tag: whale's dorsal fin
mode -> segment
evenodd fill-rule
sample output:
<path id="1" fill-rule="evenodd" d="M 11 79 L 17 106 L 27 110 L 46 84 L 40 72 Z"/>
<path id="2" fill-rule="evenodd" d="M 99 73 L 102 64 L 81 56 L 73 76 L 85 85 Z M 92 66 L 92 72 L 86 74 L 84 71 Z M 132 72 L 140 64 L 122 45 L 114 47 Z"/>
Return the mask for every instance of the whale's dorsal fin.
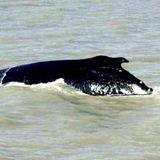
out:
<path id="1" fill-rule="evenodd" d="M 107 68 L 114 68 L 121 67 L 122 62 L 123 63 L 127 63 L 129 62 L 126 58 L 122 57 L 116 57 L 114 58 L 102 55 L 98 55 L 98 56 L 90 58 L 90 61 L 91 59 L 94 67 Z"/>
<path id="2" fill-rule="evenodd" d="M 116 57 L 118 58 L 114 58 L 116 62 L 120 63 L 120 64 L 124 63 L 128 63 L 130 61 L 123 57 Z"/>
<path id="3" fill-rule="evenodd" d="M 115 58 L 102 55 L 99 55 L 91 58 L 90 59 L 100 60 L 98 61 L 104 62 L 108 62 L 113 63 L 113 62 L 122 64 L 123 63 L 127 63 L 130 61 L 123 57 L 115 57 Z"/>

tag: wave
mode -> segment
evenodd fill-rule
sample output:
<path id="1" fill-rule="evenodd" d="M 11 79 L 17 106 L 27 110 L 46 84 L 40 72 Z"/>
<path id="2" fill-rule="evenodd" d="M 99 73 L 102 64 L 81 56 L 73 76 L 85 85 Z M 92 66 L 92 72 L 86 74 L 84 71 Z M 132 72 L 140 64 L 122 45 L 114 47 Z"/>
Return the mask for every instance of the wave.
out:
<path id="1" fill-rule="evenodd" d="M 63 78 L 59 78 L 61 79 L 58 79 L 52 82 L 44 83 L 35 84 L 29 85 L 19 82 L 11 82 L 6 85 L 6 87 L 19 87 L 30 88 L 34 90 L 36 90 L 43 89 L 47 91 L 60 92 L 66 94 L 74 94 L 87 95 L 85 94 L 81 91 L 77 89 L 73 88 L 75 87 L 70 86 L 65 83 Z"/>
<path id="2" fill-rule="evenodd" d="M 158 86 L 157 86 L 153 88 L 153 95 L 160 95 L 160 87 Z"/>
<path id="3" fill-rule="evenodd" d="M 63 78 L 59 78 L 61 79 L 57 79 L 57 80 L 52 82 L 44 83 L 29 85 L 23 83 L 17 82 L 11 82 L 6 85 L 6 87 L 10 86 L 12 87 L 16 86 L 14 87 L 25 87 L 30 88 L 34 90 L 44 89 L 49 91 L 58 92 L 66 94 L 70 94 L 74 95 L 75 94 L 86 95 L 86 94 L 79 90 L 71 86 L 66 84 Z M 133 85 L 133 87 L 135 94 L 140 95 L 144 95 L 144 92 L 135 85 Z M 158 86 L 157 86 L 153 88 L 153 94 L 151 95 L 160 95 L 160 87 Z M 123 92 L 129 95 L 127 92 L 127 91 L 124 90 Z"/>

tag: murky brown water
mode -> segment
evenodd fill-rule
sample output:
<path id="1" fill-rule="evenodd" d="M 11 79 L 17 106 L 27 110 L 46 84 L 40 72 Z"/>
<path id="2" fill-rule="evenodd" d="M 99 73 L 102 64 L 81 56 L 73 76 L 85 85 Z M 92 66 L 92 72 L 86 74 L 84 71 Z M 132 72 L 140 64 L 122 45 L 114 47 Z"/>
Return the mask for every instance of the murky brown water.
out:
<path id="1" fill-rule="evenodd" d="M 108 97 L 98 97 L 86 96 L 76 92 L 64 85 L 56 87 L 52 84 L 28 87 L 15 85 L 0 88 L 0 159 L 5 160 L 36 160 L 44 159 L 63 160 L 160 160 L 160 84 L 159 76 L 160 70 L 160 19 L 159 0 L 153 0 L 148 1 L 140 0 L 130 1 L 124 0 L 120 1 L 114 0 L 81 0 L 71 1 L 63 0 L 59 1 L 43 0 L 0 0 L 0 68 L 38 61 L 59 59 L 82 58 L 89 57 L 101 54 L 111 56 L 123 56 L 132 61 L 124 67 L 155 89 L 154 94 L 150 96 Z"/>

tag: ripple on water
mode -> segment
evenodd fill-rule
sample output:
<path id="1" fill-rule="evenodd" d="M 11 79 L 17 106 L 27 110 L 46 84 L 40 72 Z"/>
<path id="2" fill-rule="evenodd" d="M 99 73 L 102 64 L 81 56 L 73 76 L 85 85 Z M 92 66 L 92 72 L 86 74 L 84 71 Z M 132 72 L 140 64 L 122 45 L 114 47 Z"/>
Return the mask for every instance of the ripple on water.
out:
<path id="1" fill-rule="evenodd" d="M 132 73 L 141 79 L 154 89 L 153 95 L 144 96 L 100 97 L 82 95 L 71 88 L 62 84 L 53 85 L 53 84 L 34 86 L 17 86 L 12 85 L 0 88 L 0 159 L 9 160 L 14 159 L 18 160 L 33 159 L 50 159 L 63 160 L 70 159 L 75 160 L 79 159 L 106 160 L 160 160 L 160 107 L 159 70 L 160 66 L 159 41 L 160 35 L 159 28 L 159 22 L 160 12 L 158 0 L 145 1 L 111 0 L 74 1 L 60 0 L 49 1 L 39 0 L 25 0 L 21 1 L 13 0 L 4 0 L 0 2 L 0 62 L 0 68 L 3 68 L 38 61 L 59 59 L 82 58 L 89 57 L 101 54 L 116 57 L 116 56 L 125 57 L 131 61 L 124 66 Z"/>

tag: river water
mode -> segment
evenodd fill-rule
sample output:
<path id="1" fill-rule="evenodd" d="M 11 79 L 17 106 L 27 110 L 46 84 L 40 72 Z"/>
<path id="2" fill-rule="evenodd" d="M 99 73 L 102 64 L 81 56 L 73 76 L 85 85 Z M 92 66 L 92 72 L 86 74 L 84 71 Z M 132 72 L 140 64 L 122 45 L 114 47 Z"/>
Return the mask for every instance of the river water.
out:
<path id="1" fill-rule="evenodd" d="M 26 63 L 49 60 L 85 58 L 95 56 L 100 54 L 113 57 L 121 56 L 130 60 L 130 63 L 122 66 L 154 89 L 154 93 L 149 96 L 103 97 L 97 97 L 87 96 L 75 91 L 68 86 L 60 82 L 55 82 L 44 85 L 27 86 L 18 84 L 6 86 L 0 86 L 0 159 L 5 160 L 94 160 L 160 160 L 160 81 L 159 79 L 160 67 L 160 4 L 158 0 L 133 0 L 43 0 L 0 0 L 0 68 L 9 67 Z"/>

